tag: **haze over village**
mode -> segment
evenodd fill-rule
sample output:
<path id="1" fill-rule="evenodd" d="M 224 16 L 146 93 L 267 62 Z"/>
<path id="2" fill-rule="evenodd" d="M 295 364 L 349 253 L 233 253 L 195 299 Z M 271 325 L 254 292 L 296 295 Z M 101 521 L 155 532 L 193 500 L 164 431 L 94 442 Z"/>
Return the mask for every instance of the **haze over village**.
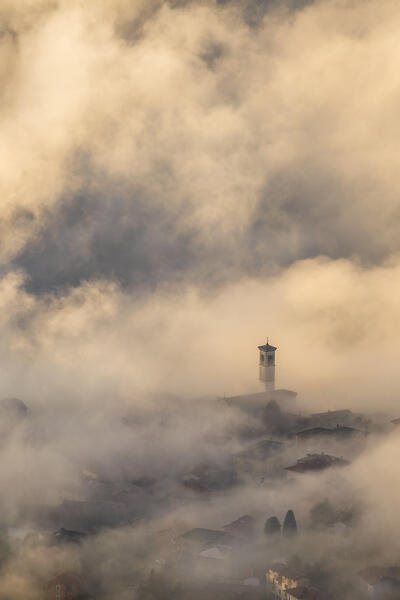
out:
<path id="1" fill-rule="evenodd" d="M 389 0 L 148 0 L 0 0 L 0 600 L 329 600 L 400 599 L 400 369 L 400 245 L 398 148 L 400 75 L 400 4 Z"/>

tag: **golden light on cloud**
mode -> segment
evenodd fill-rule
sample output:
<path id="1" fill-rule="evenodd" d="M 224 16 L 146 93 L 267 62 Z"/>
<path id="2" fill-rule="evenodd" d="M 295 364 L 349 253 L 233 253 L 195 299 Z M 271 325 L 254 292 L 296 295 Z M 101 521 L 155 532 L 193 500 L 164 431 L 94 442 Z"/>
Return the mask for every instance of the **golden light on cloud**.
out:
<path id="1" fill-rule="evenodd" d="M 355 574 L 370 564 L 393 566 L 397 559 L 397 436 L 400 337 L 399 109 L 400 6 L 393 0 L 204 0 L 1 0 L 0 7 L 0 511 L 6 544 L 0 534 L 0 598 L 41 599 L 44 583 L 57 595 L 56 569 L 84 574 L 97 600 L 123 598 L 134 589 L 135 600 L 157 599 L 163 585 L 169 600 L 177 593 L 169 578 L 187 584 L 173 559 L 170 574 L 164 571 L 170 549 L 161 538 L 176 539 L 192 527 L 221 533 L 241 516 L 258 528 L 247 556 L 238 561 L 246 585 L 283 554 L 292 567 L 300 554 L 312 580 L 317 563 L 338 598 L 355 598 Z M 258 346 L 268 338 L 276 347 L 276 386 L 285 390 L 257 411 L 234 403 L 253 402 L 264 386 L 258 379 Z M 273 549 L 264 527 L 267 516 L 293 524 L 290 509 L 299 520 L 298 534 L 287 547 L 287 528 Z M 54 530 L 61 536 L 77 534 L 66 515 L 88 525 L 84 544 L 55 544 Z M 345 468 L 319 473 L 320 461 L 329 461 L 332 452 Z M 323 430 L 324 441 L 316 441 L 307 430 Z M 218 543 L 219 560 L 229 562 Z M 317 471 L 306 472 L 313 460 Z"/>

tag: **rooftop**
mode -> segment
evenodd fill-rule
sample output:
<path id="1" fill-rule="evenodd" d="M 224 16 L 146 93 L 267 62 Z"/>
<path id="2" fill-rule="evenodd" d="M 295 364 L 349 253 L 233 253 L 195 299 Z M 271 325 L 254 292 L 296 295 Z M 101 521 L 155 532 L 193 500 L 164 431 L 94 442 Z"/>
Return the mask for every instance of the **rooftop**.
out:
<path id="1" fill-rule="evenodd" d="M 282 388 L 283 389 L 277 389 L 275 390 L 271 393 L 272 397 L 279 399 L 283 397 L 288 397 L 295 398 L 298 394 L 298 393 L 292 390 L 290 390 Z"/>
<path id="2" fill-rule="evenodd" d="M 239 452 L 236 456 L 242 458 L 250 460 L 263 460 L 267 459 L 283 450 L 284 446 L 282 442 L 270 439 L 264 439 L 252 444 L 243 450 Z"/>
<path id="3" fill-rule="evenodd" d="M 222 527 L 224 530 L 233 535 L 240 537 L 247 537 L 251 536 L 254 532 L 255 528 L 255 519 L 248 515 L 243 515 L 234 521 Z"/>
<path id="4" fill-rule="evenodd" d="M 318 426 L 297 432 L 295 435 L 304 438 L 316 436 L 335 436 L 345 437 L 360 434 L 364 435 L 367 433 L 352 427 L 338 425 L 333 428 L 322 427 Z"/>
<path id="5" fill-rule="evenodd" d="M 270 565 L 269 570 L 277 574 L 282 577 L 291 578 L 289 579 L 297 580 L 304 579 L 305 576 L 302 569 L 301 565 L 297 565 L 289 564 L 285 561 L 285 562 L 274 561 L 273 565 Z"/>
<path id="6" fill-rule="evenodd" d="M 303 430 L 302 430 L 295 433 L 294 435 L 302 437 L 309 437 L 321 435 L 327 435 L 331 434 L 333 430 L 329 428 L 323 427 L 315 427 Z"/>
<path id="7" fill-rule="evenodd" d="M 67 529 L 63 527 L 53 533 L 53 536 L 58 543 L 67 542 L 79 543 L 88 535 L 84 532 L 72 530 Z"/>
<path id="8" fill-rule="evenodd" d="M 315 417 L 323 417 L 327 416 L 332 417 L 345 416 L 349 416 L 353 414 L 351 410 L 347 409 L 339 409 L 337 410 L 330 410 L 323 412 L 318 413 L 314 413 L 310 416 Z"/>
<path id="9" fill-rule="evenodd" d="M 195 543 L 201 545 L 204 549 L 219 546 L 229 546 L 234 539 L 232 535 L 226 531 L 214 530 L 203 528 L 196 528 L 186 532 L 177 538 L 177 539 Z"/>
<path id="10" fill-rule="evenodd" d="M 258 346 L 258 349 L 264 351 L 276 351 L 277 349 L 277 347 L 275 347 L 269 344 L 268 339 L 267 342 L 265 345 Z"/>
<path id="11" fill-rule="evenodd" d="M 326 595 L 322 591 L 318 589 L 313 587 L 303 586 L 298 586 L 300 587 L 293 588 L 286 591 L 287 595 L 291 597 L 295 598 L 299 600 L 322 600 L 326 598 Z"/>
<path id="12" fill-rule="evenodd" d="M 287 470 L 302 473 L 310 471 L 317 471 L 322 470 L 333 467 L 340 466 L 345 466 L 350 463 L 344 459 L 340 457 L 340 458 L 326 454 L 309 454 L 302 458 L 298 459 L 296 464 L 285 468 Z"/>
<path id="13" fill-rule="evenodd" d="M 390 580 L 395 582 L 400 585 L 400 567 L 381 567 L 371 566 L 362 570 L 357 574 L 370 585 L 375 585 L 383 580 Z"/>
<path id="14" fill-rule="evenodd" d="M 183 485 L 198 491 L 223 490 L 233 486 L 236 482 L 235 473 L 230 465 L 222 465 L 200 464 L 190 472 L 185 474 L 180 478 Z"/>
<path id="15" fill-rule="evenodd" d="M 222 560 L 226 559 L 229 555 L 229 548 L 225 547 L 212 547 L 204 550 L 199 553 L 199 557 L 202 558 L 218 560 Z"/>

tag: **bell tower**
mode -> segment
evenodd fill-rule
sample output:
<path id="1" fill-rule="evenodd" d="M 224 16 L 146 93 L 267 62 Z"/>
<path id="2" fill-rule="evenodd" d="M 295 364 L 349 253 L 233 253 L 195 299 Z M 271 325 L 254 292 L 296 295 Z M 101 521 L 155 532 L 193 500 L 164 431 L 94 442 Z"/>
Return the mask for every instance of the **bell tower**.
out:
<path id="1" fill-rule="evenodd" d="M 275 390 L 275 353 L 277 348 L 269 344 L 268 338 L 266 345 L 258 346 L 260 352 L 259 363 L 259 379 L 264 382 L 266 391 L 271 392 Z"/>

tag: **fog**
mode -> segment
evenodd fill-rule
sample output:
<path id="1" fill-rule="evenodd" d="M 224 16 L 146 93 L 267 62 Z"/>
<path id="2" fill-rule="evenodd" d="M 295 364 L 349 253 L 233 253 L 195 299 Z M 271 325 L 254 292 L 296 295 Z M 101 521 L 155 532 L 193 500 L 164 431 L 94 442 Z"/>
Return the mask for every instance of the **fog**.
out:
<path id="1" fill-rule="evenodd" d="M 142 585 L 158 560 L 169 554 L 161 531 L 175 538 L 193 527 L 220 528 L 246 513 L 255 518 L 258 539 L 242 566 L 264 569 L 275 558 L 297 554 L 312 563 L 331 556 L 327 532 L 313 526 L 311 508 L 328 499 L 338 511 L 353 510 L 352 547 L 343 580 L 371 563 L 399 563 L 397 499 L 399 440 L 390 420 L 399 417 L 400 229 L 398 216 L 399 42 L 400 9 L 394 0 L 290 0 L 0 0 L 0 398 L 20 398 L 28 409 L 23 415 L 0 403 L 1 598 L 41 598 L 44 583 L 63 570 L 85 573 L 95 598 L 146 598 Z M 181 478 L 203 463 L 225 464 L 251 444 L 242 432 L 263 427 L 262 420 L 226 405 L 224 397 L 261 392 L 257 347 L 268 339 L 277 349 L 277 387 L 299 392 L 291 417 L 345 408 L 364 415 L 372 429 L 364 446 L 343 445 L 343 456 L 352 462 L 340 471 L 261 481 L 258 470 L 225 492 L 203 496 L 183 488 Z M 68 524 L 57 513 L 65 502 L 110 498 L 103 485 L 117 494 L 135 494 L 127 520 L 95 528 L 80 546 L 52 546 L 50 532 Z M 282 521 L 289 508 L 295 512 L 301 534 L 291 546 L 269 546 L 262 531 L 267 518 L 276 515 Z M 281 473 L 302 455 L 289 438 L 273 468 Z M 134 481 L 154 480 L 151 492 L 143 483 L 126 491 Z M 10 528 L 29 533 L 25 541 L 10 534 Z M 170 568 L 177 582 L 182 577 L 174 563 Z"/>

